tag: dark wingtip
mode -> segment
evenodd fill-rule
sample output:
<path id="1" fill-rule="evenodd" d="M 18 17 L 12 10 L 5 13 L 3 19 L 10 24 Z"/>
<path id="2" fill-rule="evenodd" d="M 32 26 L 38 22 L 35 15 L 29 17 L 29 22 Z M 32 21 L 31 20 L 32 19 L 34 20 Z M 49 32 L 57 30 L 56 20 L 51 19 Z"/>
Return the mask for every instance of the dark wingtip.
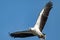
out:
<path id="1" fill-rule="evenodd" d="M 14 37 L 14 33 L 12 33 L 8 34 L 12 37 Z"/>
<path id="2" fill-rule="evenodd" d="M 13 34 L 12 33 L 8 34 L 12 37 L 13 37 Z"/>
<path id="3" fill-rule="evenodd" d="M 53 6 L 53 2 L 51 1 L 49 1 L 46 5 L 46 6 L 51 7 Z"/>

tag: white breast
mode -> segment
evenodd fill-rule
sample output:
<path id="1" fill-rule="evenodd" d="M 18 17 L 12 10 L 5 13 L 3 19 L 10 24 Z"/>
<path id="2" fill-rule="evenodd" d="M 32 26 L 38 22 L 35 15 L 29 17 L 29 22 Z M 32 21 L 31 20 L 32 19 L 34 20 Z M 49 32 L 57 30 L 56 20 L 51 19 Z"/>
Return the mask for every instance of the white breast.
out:
<path id="1" fill-rule="evenodd" d="M 38 29 L 40 28 L 31 28 L 33 34 L 36 35 L 41 35 L 43 33 Z"/>

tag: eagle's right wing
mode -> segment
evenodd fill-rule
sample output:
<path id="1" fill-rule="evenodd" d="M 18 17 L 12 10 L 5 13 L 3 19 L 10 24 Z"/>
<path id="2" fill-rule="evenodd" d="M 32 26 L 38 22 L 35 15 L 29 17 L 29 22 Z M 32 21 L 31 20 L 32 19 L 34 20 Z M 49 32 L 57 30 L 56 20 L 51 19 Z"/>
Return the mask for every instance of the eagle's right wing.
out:
<path id="1" fill-rule="evenodd" d="M 10 36 L 16 38 L 23 38 L 28 37 L 35 36 L 35 34 L 34 36 L 30 30 L 26 30 L 28 31 L 23 31 L 15 32 L 11 33 Z"/>

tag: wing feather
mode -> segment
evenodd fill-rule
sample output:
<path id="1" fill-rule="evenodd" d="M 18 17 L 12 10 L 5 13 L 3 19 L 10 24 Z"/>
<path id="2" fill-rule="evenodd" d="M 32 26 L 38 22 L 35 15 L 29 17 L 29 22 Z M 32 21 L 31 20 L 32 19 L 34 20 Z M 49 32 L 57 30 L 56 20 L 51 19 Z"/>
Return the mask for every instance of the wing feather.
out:
<path id="1" fill-rule="evenodd" d="M 22 31 L 11 33 L 10 36 L 16 38 L 23 38 L 28 37 L 35 36 L 35 34 L 34 36 L 30 30 L 26 30 L 28 31 Z"/>
<path id="2" fill-rule="evenodd" d="M 48 18 L 49 13 L 52 7 L 52 2 L 50 0 L 46 5 L 43 12 L 41 17 L 40 28 L 39 27 L 40 31 L 42 31 L 45 25 Z"/>

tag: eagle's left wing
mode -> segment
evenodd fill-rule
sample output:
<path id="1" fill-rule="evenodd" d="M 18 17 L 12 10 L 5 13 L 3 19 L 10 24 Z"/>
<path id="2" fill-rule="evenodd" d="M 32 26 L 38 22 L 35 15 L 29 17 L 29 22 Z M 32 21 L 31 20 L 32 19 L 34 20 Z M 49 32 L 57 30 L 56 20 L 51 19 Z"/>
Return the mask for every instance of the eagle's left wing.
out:
<path id="1" fill-rule="evenodd" d="M 50 0 L 42 10 L 39 15 L 39 16 L 35 25 L 35 28 L 39 28 L 42 33 L 42 31 L 45 25 L 48 18 L 49 13 L 52 7 L 52 2 Z"/>
<path id="2" fill-rule="evenodd" d="M 52 2 L 50 1 L 46 4 L 45 9 L 44 7 L 42 14 L 41 12 L 41 17 L 40 21 L 41 19 L 40 24 L 40 28 L 39 26 L 40 31 L 42 31 L 46 23 L 47 19 L 49 15 L 49 13 L 52 7 Z"/>

